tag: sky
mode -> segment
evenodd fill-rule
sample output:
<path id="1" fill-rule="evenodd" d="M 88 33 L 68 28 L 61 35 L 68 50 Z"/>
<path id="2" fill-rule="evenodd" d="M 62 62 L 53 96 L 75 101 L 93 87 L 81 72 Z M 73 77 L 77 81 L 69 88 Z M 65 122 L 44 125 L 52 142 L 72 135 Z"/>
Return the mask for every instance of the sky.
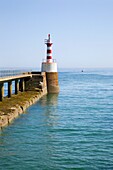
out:
<path id="1" fill-rule="evenodd" d="M 60 68 L 76 68 L 113 67 L 113 0 L 0 0 L 0 67 L 25 67 L 40 68 L 42 61 L 42 59 L 46 58 L 46 45 L 44 44 L 44 40 L 50 32 L 53 43 L 53 58 L 57 60 L 58 66 Z"/>

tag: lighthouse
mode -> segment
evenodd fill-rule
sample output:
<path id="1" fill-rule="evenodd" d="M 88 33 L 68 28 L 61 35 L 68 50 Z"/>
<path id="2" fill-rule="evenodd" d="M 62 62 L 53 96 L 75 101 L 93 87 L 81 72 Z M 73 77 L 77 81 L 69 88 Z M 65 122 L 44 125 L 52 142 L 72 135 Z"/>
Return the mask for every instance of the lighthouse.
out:
<path id="1" fill-rule="evenodd" d="M 48 34 L 48 38 L 46 40 L 45 38 L 45 43 L 47 47 L 46 58 L 42 63 L 42 67 L 41 70 L 42 72 L 46 72 L 47 88 L 48 93 L 58 93 L 59 91 L 58 79 L 57 64 L 55 59 L 53 59 L 52 54 L 52 46 L 53 44 L 51 40 L 50 34 Z"/>
<path id="2" fill-rule="evenodd" d="M 42 72 L 57 72 L 57 64 L 55 60 L 55 59 L 52 58 L 52 46 L 53 44 L 50 37 L 50 34 L 48 34 L 48 39 L 45 39 L 45 44 L 47 45 L 47 49 L 46 58 L 44 61 L 43 63 L 42 61 L 42 70 L 41 68 Z"/>

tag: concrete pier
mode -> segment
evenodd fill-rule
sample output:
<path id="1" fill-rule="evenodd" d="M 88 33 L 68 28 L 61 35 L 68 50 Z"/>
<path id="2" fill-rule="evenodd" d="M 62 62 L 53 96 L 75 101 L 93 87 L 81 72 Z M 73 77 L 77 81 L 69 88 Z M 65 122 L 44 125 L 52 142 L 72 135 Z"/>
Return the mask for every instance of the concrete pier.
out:
<path id="1" fill-rule="evenodd" d="M 18 76 L 7 77 L 3 78 L 0 79 L 0 117 L 0 129 L 1 129 L 9 124 L 17 117 L 24 112 L 26 108 L 27 108 L 42 97 L 43 96 L 47 94 L 47 86 L 46 73 L 38 72 L 32 72 L 30 73 L 28 75 L 28 73 Z M 7 89 L 8 91 L 8 96 L 4 97 L 4 83 L 8 82 L 8 87 Z M 15 87 L 13 87 L 14 88 L 15 88 L 14 94 L 12 94 L 12 86 L 12 81 L 15 81 Z"/>
<path id="2" fill-rule="evenodd" d="M 4 83 L 8 83 L 8 97 L 9 99 L 12 95 L 12 81 L 15 81 L 15 94 L 18 94 L 19 90 L 22 92 L 25 91 L 25 81 L 31 78 L 32 76 L 32 74 L 27 73 L 25 74 L 14 76 L 0 78 L 0 101 L 3 101 L 4 97 Z"/>
<path id="3" fill-rule="evenodd" d="M 7 87 L 8 92 L 8 96 L 6 97 L 11 98 L 12 94 L 12 81 L 16 82 L 15 83 L 15 88 L 14 86 L 15 90 L 14 88 L 15 92 L 13 93 L 17 95 L 19 92 L 30 91 L 45 91 L 46 94 L 47 92 L 47 86 L 46 73 L 44 72 L 32 72 L 24 74 L 21 75 L 8 77 L 2 78 L 0 78 L 0 101 L 3 101 L 4 97 L 4 83 L 8 82 L 8 89 Z"/>

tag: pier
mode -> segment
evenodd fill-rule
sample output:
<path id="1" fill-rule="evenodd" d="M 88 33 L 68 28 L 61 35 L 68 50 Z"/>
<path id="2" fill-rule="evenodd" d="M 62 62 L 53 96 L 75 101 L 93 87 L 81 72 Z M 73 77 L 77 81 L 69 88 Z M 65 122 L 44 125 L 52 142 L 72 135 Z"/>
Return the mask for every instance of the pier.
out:
<path id="1" fill-rule="evenodd" d="M 1 77 L 0 80 L 0 129 L 8 125 L 17 117 L 21 114 L 24 113 L 27 108 L 31 105 L 37 101 L 43 96 L 47 94 L 47 88 L 46 77 L 46 73 L 44 72 L 40 72 L 34 71 L 36 72 L 29 72 L 18 75 L 9 76 Z M 4 92 L 6 89 L 7 91 L 8 96 L 4 96 Z M 4 86 L 6 82 L 7 84 L 7 88 L 4 90 Z M 13 82 L 15 83 L 12 83 Z"/>
<path id="2" fill-rule="evenodd" d="M 25 84 L 28 79 L 32 77 L 32 74 L 30 73 L 24 73 L 26 74 L 22 73 L 24 74 L 12 76 L 6 77 L 1 77 L 0 80 L 0 101 L 3 101 L 4 97 L 4 83 L 8 83 L 8 89 L 7 87 L 8 93 L 8 94 L 9 99 L 12 95 L 12 81 L 16 82 L 15 83 L 15 94 L 18 94 L 19 91 L 23 92 L 24 90 L 25 92 Z"/>

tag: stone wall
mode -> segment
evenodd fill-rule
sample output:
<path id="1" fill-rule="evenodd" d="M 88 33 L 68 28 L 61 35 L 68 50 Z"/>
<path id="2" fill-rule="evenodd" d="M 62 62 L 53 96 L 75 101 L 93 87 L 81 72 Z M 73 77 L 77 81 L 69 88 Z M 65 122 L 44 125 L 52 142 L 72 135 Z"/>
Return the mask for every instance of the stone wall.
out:
<path id="1" fill-rule="evenodd" d="M 58 72 L 48 72 L 47 74 L 46 72 L 47 85 L 47 89 L 48 93 L 59 93 L 59 89 L 58 78 Z"/>
<path id="2" fill-rule="evenodd" d="M 26 80 L 25 85 L 25 90 L 28 91 L 41 91 L 46 90 L 47 91 L 46 75 L 46 74 L 44 71 L 43 73 L 37 72 L 32 72 L 32 78 L 28 78 L 30 79 Z"/>

